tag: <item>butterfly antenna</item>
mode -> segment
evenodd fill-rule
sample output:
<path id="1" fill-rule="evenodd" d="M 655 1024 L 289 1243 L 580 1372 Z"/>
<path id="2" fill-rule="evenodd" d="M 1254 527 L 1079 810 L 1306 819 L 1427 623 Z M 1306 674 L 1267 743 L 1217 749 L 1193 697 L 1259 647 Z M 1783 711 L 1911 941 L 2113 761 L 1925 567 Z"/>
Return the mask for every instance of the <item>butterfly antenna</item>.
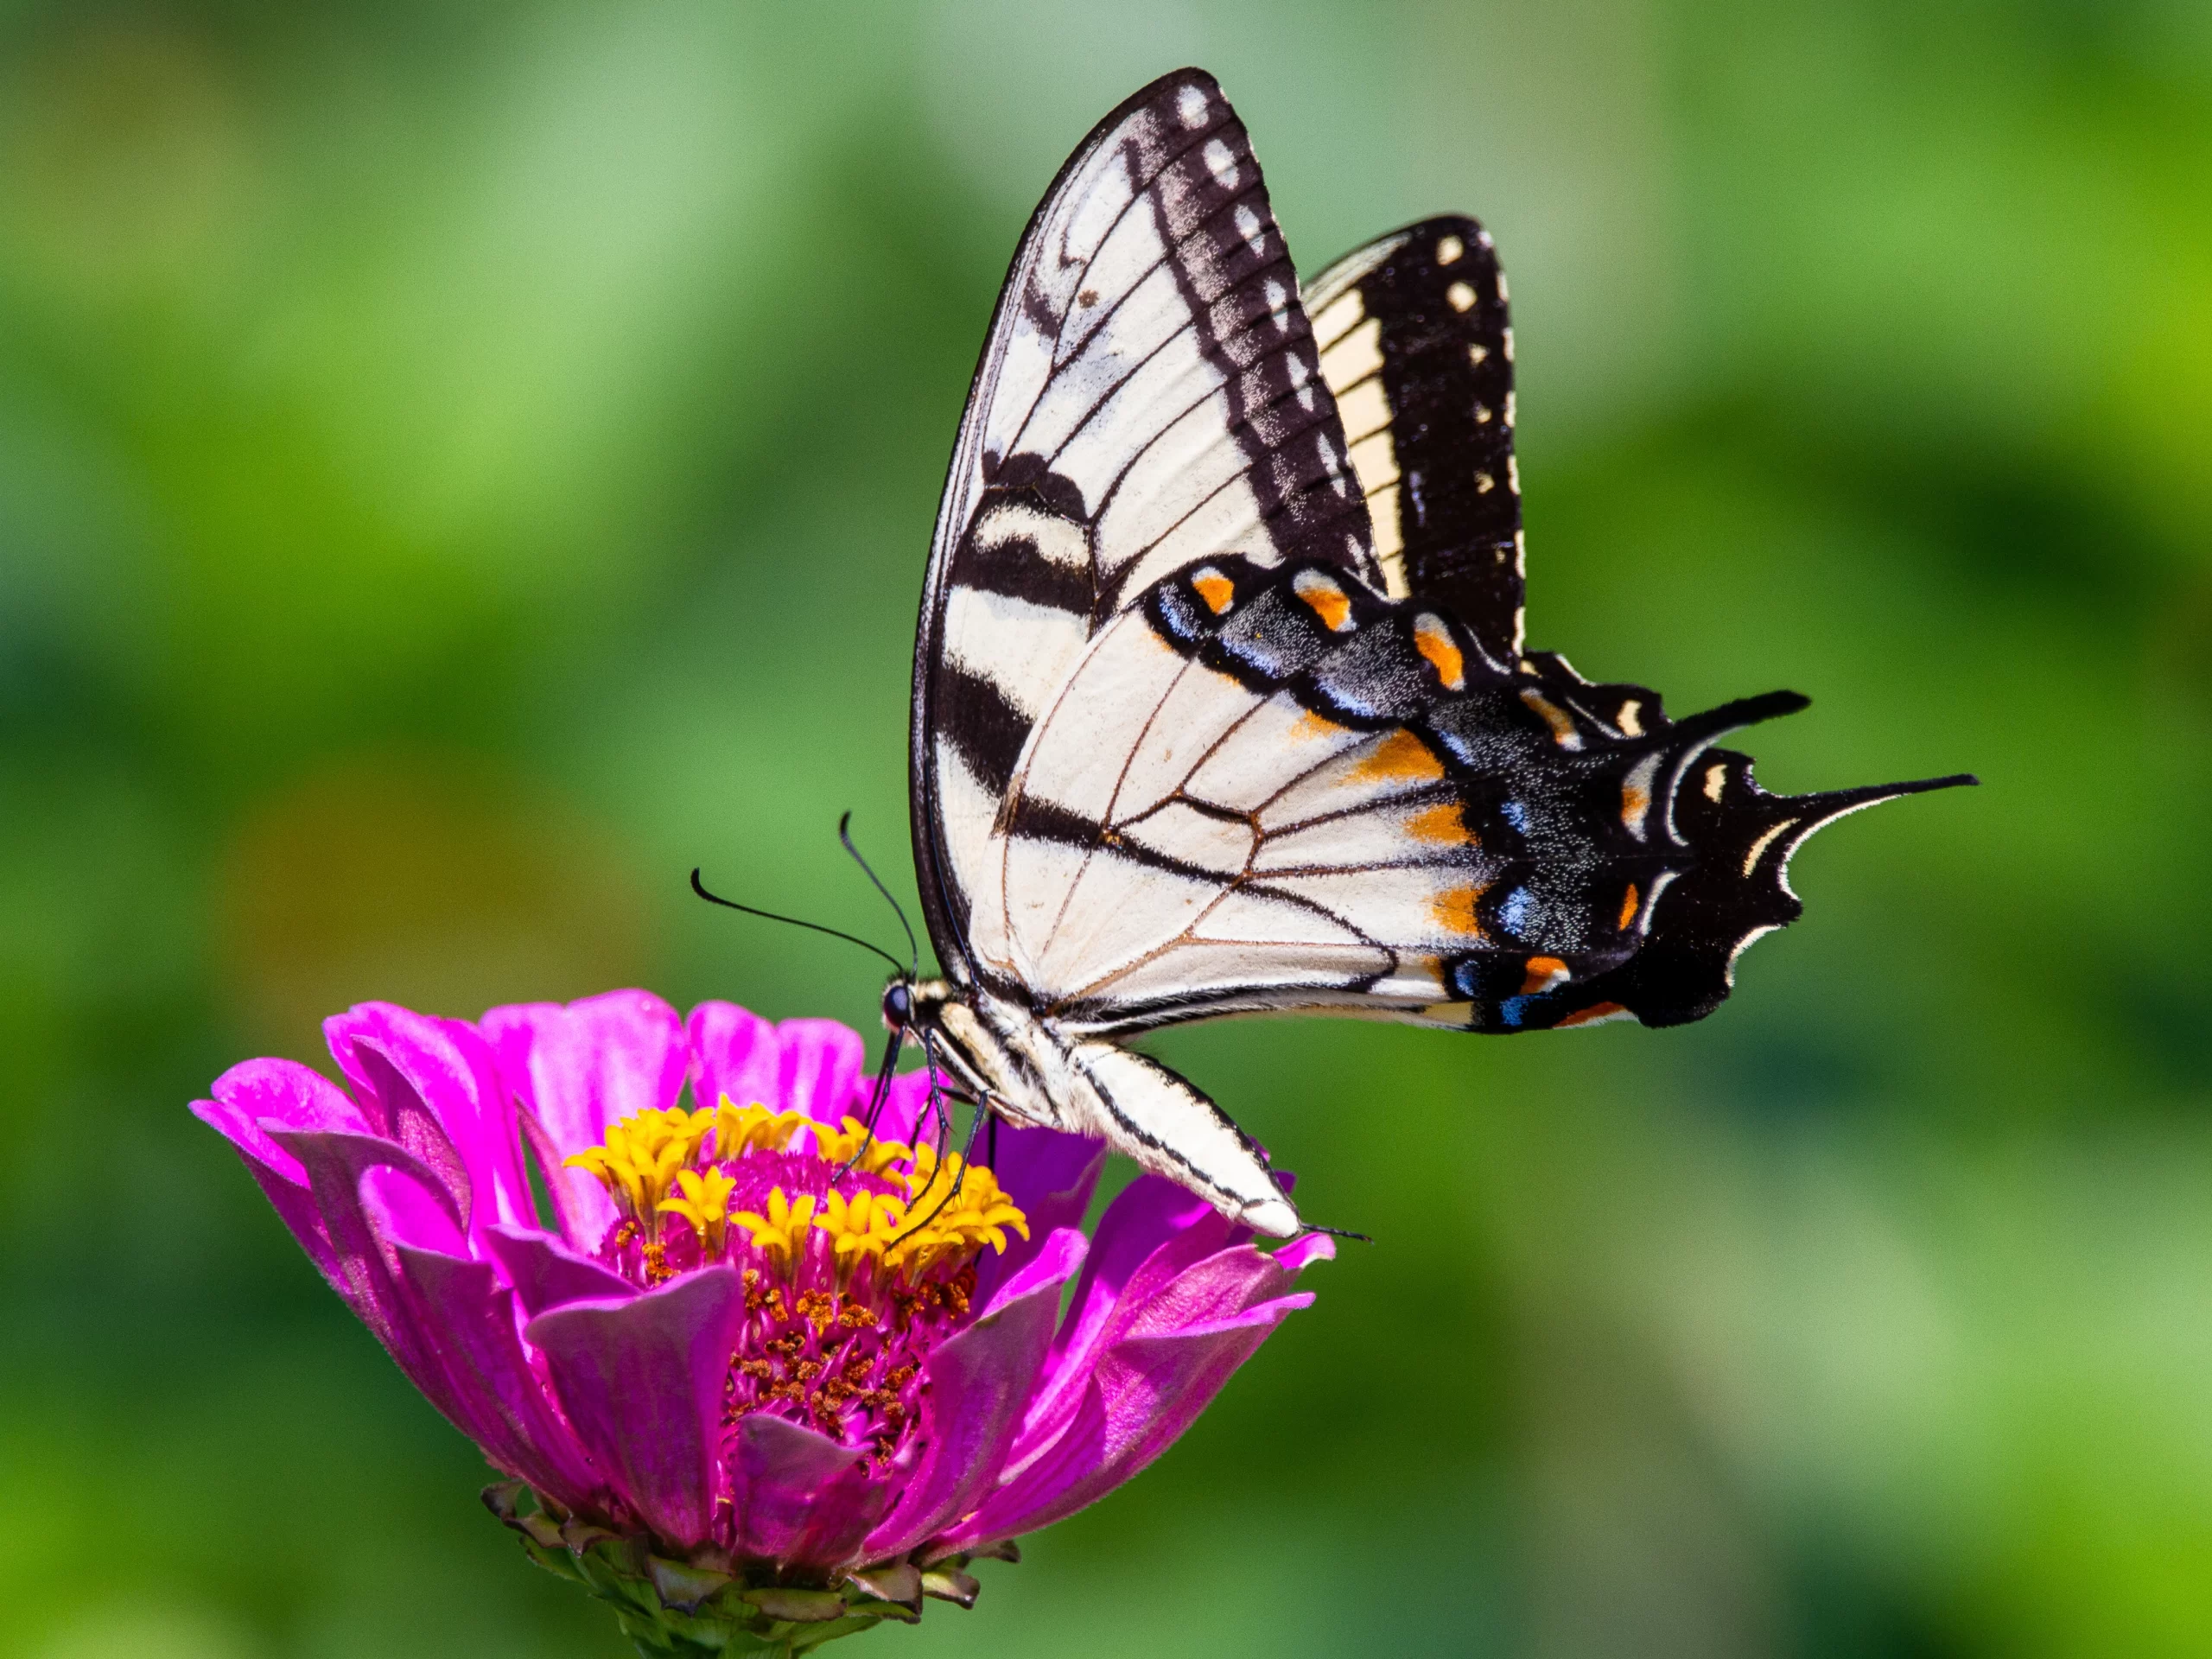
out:
<path id="1" fill-rule="evenodd" d="M 846 850 L 890 906 L 899 922 L 909 944 L 912 961 L 910 974 L 918 977 L 918 948 L 917 939 L 902 907 L 855 846 L 848 830 L 852 812 L 849 810 L 841 816 L 838 829 L 839 838 Z"/>
<path id="2" fill-rule="evenodd" d="M 905 970 L 905 964 L 888 952 L 866 940 L 831 927 L 743 904 L 714 893 L 703 886 L 701 869 L 695 868 L 690 875 L 690 884 L 696 895 L 710 903 L 773 921 L 798 926 L 842 939 L 869 950 L 891 964 L 894 970 Z"/>

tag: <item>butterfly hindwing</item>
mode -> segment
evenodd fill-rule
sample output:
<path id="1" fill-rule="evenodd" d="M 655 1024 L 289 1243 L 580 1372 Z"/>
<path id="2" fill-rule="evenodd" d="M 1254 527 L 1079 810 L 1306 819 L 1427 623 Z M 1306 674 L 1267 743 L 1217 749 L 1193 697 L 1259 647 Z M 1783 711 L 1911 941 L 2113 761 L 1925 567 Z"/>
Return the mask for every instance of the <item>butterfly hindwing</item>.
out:
<path id="1" fill-rule="evenodd" d="M 1523 582 L 1521 498 L 1514 448 L 1513 340 L 1506 283 L 1491 234 L 1471 218 L 1446 215 L 1408 226 L 1353 251 L 1306 284 L 1305 298 L 1371 518 L 1377 563 L 1390 597 L 1416 595 L 1444 607 L 1465 625 L 1492 665 L 1510 668 L 1522 648 Z"/>
<path id="2" fill-rule="evenodd" d="M 1041 718 L 1015 770 L 980 867 L 970 943 L 984 980 L 1017 991 L 1065 1031 L 1109 1035 L 1234 1012 L 1334 1007 L 1477 1029 L 1519 1029 L 1536 1009 L 1522 998 L 1597 980 L 1633 957 L 1658 893 L 1689 867 L 1664 805 L 1699 752 L 1726 729 L 1796 706 L 1795 698 L 1755 700 L 1687 721 L 1612 724 L 1567 696 L 1544 696 L 1535 676 L 1491 667 L 1466 629 L 1438 607 L 1383 599 L 1327 565 L 1300 561 L 1271 569 L 1224 556 L 1168 576 L 1103 629 Z M 1614 717 L 1654 696 L 1592 687 L 1586 701 Z M 1125 741 L 1095 741 L 1099 709 L 1113 709 Z"/>
<path id="3" fill-rule="evenodd" d="M 915 843 L 933 941 L 950 972 L 965 971 L 968 917 L 990 830 L 1029 731 L 1098 630 L 1151 582 L 1197 558 L 1232 552 L 1262 565 L 1303 556 L 1375 579 L 1367 518 L 1287 252 L 1243 127 L 1209 75 L 1185 70 L 1157 81 L 1107 118 L 1071 159 L 1032 220 L 1010 271 L 972 388 L 938 523 L 918 639 L 912 764 Z"/>

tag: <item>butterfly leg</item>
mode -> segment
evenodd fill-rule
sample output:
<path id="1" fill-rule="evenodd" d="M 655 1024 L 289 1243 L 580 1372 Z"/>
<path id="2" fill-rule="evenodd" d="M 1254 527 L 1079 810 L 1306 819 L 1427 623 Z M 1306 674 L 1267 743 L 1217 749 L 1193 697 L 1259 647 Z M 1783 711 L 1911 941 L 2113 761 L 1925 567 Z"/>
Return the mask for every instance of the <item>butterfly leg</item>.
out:
<path id="1" fill-rule="evenodd" d="M 1075 1044 L 1068 1057 L 1095 1109 L 1090 1128 L 1145 1167 L 1206 1198 L 1224 1215 L 1267 1236 L 1291 1238 L 1303 1229 L 1297 1210 L 1278 1184 L 1262 1153 L 1213 1102 L 1174 1072 L 1144 1056 L 1105 1042 Z"/>

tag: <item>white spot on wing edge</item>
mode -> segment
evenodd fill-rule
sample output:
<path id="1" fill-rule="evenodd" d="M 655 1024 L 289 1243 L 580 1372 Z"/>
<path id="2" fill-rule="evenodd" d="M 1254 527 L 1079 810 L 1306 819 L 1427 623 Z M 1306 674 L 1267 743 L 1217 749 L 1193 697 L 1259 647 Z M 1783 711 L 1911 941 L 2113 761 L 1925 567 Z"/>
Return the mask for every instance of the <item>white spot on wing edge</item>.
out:
<path id="1" fill-rule="evenodd" d="M 1434 257 L 1439 265 L 1448 265 L 1455 263 L 1465 255 L 1465 244 L 1458 235 L 1446 235 L 1440 239 L 1436 246 Z"/>
<path id="2" fill-rule="evenodd" d="M 1471 308 L 1476 300 L 1475 290 L 1465 282 L 1453 282 L 1446 289 L 1446 299 L 1454 311 L 1463 313 Z"/>
<path id="3" fill-rule="evenodd" d="M 1196 85 L 1186 85 L 1179 93 L 1177 102 L 1178 113 L 1185 125 L 1194 128 L 1204 126 L 1209 116 L 1209 100 L 1204 90 Z"/>
<path id="4" fill-rule="evenodd" d="M 1234 220 L 1238 233 L 1256 257 L 1262 253 L 1265 225 L 1258 214 L 1249 204 L 1240 203 L 1235 211 Z"/>

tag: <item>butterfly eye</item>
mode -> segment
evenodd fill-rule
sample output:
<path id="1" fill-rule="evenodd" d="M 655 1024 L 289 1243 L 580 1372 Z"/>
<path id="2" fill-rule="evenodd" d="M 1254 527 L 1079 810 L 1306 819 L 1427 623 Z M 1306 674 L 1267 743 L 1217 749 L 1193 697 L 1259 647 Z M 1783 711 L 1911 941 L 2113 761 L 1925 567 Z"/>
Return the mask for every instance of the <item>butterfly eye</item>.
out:
<path id="1" fill-rule="evenodd" d="M 908 988 L 902 982 L 894 982 L 886 989 L 882 1005 L 882 1014 L 887 1026 L 894 1031 L 904 1029 L 910 1020 L 912 1014 L 912 1001 Z"/>

